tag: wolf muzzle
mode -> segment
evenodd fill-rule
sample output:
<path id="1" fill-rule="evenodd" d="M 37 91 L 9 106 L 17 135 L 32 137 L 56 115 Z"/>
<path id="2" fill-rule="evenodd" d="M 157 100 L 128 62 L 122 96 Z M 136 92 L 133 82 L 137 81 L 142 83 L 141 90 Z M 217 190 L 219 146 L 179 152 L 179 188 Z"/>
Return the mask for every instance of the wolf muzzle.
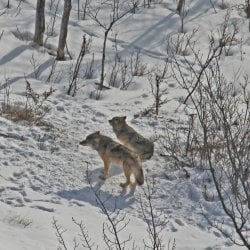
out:
<path id="1" fill-rule="evenodd" d="M 86 144 L 86 140 L 84 140 L 80 142 L 80 145 L 85 146 Z"/>

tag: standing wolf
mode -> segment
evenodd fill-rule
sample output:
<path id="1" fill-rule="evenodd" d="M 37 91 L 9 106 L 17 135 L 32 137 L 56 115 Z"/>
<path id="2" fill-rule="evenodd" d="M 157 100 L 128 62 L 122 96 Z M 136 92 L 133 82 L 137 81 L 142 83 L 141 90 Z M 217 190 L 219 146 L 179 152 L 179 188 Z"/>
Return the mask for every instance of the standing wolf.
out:
<path id="1" fill-rule="evenodd" d="M 86 137 L 86 139 L 80 142 L 80 145 L 89 146 L 96 150 L 102 159 L 104 163 L 104 168 L 103 175 L 104 179 L 107 177 L 109 169 L 111 163 L 115 163 L 123 165 L 123 170 L 126 177 L 126 183 L 120 183 L 120 187 L 125 187 L 131 184 L 130 179 L 131 174 L 134 174 L 136 184 L 141 185 L 144 183 L 144 177 L 142 168 L 140 160 L 138 156 L 127 148 L 119 143 L 116 142 L 109 137 L 103 135 L 98 131 L 91 134 Z"/>
<path id="2" fill-rule="evenodd" d="M 113 128 L 113 130 L 120 142 L 134 152 L 139 155 L 142 161 L 145 161 L 151 158 L 154 152 L 154 143 L 149 140 L 145 138 L 137 132 L 130 126 L 126 123 L 126 116 L 121 116 L 123 117 L 114 117 L 110 120 L 109 121 L 110 124 Z"/>

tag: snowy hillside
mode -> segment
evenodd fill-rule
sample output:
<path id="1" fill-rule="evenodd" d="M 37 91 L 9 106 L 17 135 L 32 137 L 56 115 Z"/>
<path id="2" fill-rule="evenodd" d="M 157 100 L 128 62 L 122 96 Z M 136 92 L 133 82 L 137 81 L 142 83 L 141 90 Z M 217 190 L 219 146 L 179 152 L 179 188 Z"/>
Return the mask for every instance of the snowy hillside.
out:
<path id="1" fill-rule="evenodd" d="M 179 127 L 184 138 L 189 124 L 188 115 L 190 111 L 183 103 L 188 94 L 186 90 L 180 86 L 173 74 L 171 66 L 176 59 L 180 64 L 187 79 L 191 79 L 192 71 L 184 65 L 186 57 L 191 63 L 194 58 L 192 48 L 205 56 L 209 53 L 212 36 L 215 43 L 219 43 L 225 22 L 232 24 L 226 31 L 233 36 L 230 45 L 225 46 L 220 57 L 220 67 L 226 79 L 244 79 L 245 74 L 250 74 L 250 42 L 249 21 L 244 10 L 245 0 L 186 0 L 183 20 L 176 11 L 177 2 L 173 0 L 153 0 L 149 6 L 143 6 L 143 1 L 138 1 L 139 5 L 134 14 L 130 11 L 115 23 L 108 35 L 106 53 L 104 90 L 97 90 L 100 77 L 103 43 L 105 27 L 110 23 L 112 13 L 109 5 L 101 4 L 97 1 L 90 0 L 85 20 L 82 20 L 85 1 L 80 1 L 80 20 L 78 20 L 78 0 L 72 0 L 72 7 L 68 29 L 66 61 L 55 61 L 64 1 L 47 0 L 45 7 L 45 22 L 44 47 L 38 47 L 32 42 L 35 26 L 36 0 L 10 0 L 10 7 L 6 7 L 8 1 L 0 0 L 0 100 L 1 104 L 0 135 L 0 250 L 8 250 L 97 249 L 108 249 L 105 236 L 112 240 L 114 235 L 110 234 L 109 229 L 110 224 L 101 208 L 102 201 L 108 213 L 119 221 L 118 227 L 126 227 L 118 233 L 121 241 L 128 239 L 125 249 L 145 249 L 145 245 L 151 243 L 146 219 L 151 216 L 150 205 L 152 205 L 163 247 L 160 249 L 197 250 L 227 249 L 232 250 L 247 248 L 235 244 L 224 234 L 211 225 L 207 220 L 224 222 L 220 225 L 239 243 L 239 236 L 235 234 L 233 224 L 225 213 L 217 196 L 209 170 L 204 166 L 184 168 L 164 157 L 162 138 L 167 140 L 166 129 L 175 132 Z M 119 184 L 125 178 L 121 167 L 114 165 L 106 181 L 102 181 L 99 177 L 103 167 L 103 163 L 96 151 L 88 147 L 83 147 L 78 144 L 89 134 L 97 131 L 117 140 L 108 120 L 115 116 L 127 116 L 127 122 L 145 137 L 154 141 L 155 151 L 151 159 L 143 163 L 145 183 L 134 190 L 130 188 L 122 189 Z M 152 90 L 155 77 L 154 72 L 163 72 L 166 61 L 168 65 L 163 87 L 162 103 L 157 116 L 154 105 L 155 97 Z M 89 43 L 88 53 L 84 56 L 76 82 L 76 95 L 72 96 L 67 94 L 84 35 Z M 81 231 L 72 218 L 78 223 L 83 223 L 93 248 L 88 248 L 81 235 Z M 126 11 L 137 1 L 125 1 L 121 11 Z M 30 114 L 28 121 L 21 119 L 17 111 Z M 62 232 L 65 247 L 60 242 L 57 229 Z M 148 196 L 148 188 L 152 195 L 152 201 Z M 246 224 L 248 239 L 250 227 Z M 238 26 L 232 30 L 233 24 Z M 186 43 L 188 38 L 191 46 Z"/>

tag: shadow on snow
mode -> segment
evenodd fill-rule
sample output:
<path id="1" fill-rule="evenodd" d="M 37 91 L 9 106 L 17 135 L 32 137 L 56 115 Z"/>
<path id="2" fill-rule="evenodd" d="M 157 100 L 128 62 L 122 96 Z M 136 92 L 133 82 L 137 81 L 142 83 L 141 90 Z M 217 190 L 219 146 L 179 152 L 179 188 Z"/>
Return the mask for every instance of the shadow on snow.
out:
<path id="1" fill-rule="evenodd" d="M 129 187 L 127 189 L 123 189 L 115 184 L 114 188 L 120 190 L 120 192 L 116 190 L 116 192 L 110 191 L 105 191 L 101 189 L 101 188 L 105 181 L 100 179 L 99 175 L 100 175 L 102 168 L 97 168 L 99 169 L 89 170 L 88 174 L 91 185 L 85 187 L 81 189 L 69 190 L 64 190 L 57 192 L 57 195 L 61 197 L 70 201 L 80 201 L 88 203 L 92 205 L 92 206 L 96 206 L 100 207 L 100 203 L 97 198 L 97 195 L 110 213 L 117 209 L 122 209 L 131 206 L 135 201 L 134 194 L 133 196 L 135 190 Z M 116 173 L 113 170 L 108 177 L 112 179 L 112 176 L 117 175 L 117 170 Z"/>

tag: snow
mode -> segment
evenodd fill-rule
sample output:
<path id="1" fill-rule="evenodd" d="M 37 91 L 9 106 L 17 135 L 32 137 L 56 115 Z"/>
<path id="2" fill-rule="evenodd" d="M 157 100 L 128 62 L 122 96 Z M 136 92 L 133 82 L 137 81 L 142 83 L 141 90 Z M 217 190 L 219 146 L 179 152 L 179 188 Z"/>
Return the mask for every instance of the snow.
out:
<path id="1" fill-rule="evenodd" d="M 106 205 L 109 211 L 116 207 L 129 223 L 121 234 L 120 238 L 125 239 L 131 234 L 132 240 L 126 249 L 132 249 L 133 242 L 143 250 L 143 239 L 148 239 L 147 228 L 139 203 L 148 208 L 147 200 L 143 194 L 146 184 L 134 191 L 129 189 L 124 190 L 118 185 L 124 178 L 121 168 L 113 165 L 108 179 L 103 183 L 99 178 L 103 163 L 97 153 L 91 149 L 79 146 L 79 141 L 91 133 L 99 130 L 104 134 L 116 139 L 108 120 L 117 115 L 126 115 L 128 123 L 146 137 L 155 140 L 155 153 L 151 160 L 143 163 L 143 168 L 149 184 L 154 180 L 154 212 L 162 212 L 167 223 L 161 234 L 166 250 L 169 242 L 176 242 L 176 249 L 181 250 L 244 249 L 235 245 L 215 229 L 210 226 L 204 215 L 225 220 L 226 229 L 231 233 L 232 227 L 222 209 L 218 200 L 205 201 L 202 192 L 204 179 L 209 185 L 209 173 L 204 170 L 189 170 L 191 177 L 187 178 L 182 170 L 177 169 L 160 156 L 161 150 L 157 135 L 163 134 L 166 125 L 175 127 L 175 123 L 181 119 L 185 125 L 185 112 L 180 103 L 180 98 L 184 99 L 187 95 L 172 79 L 168 84 L 168 96 L 171 100 L 162 107 L 158 119 L 154 116 L 148 117 L 139 115 L 154 102 L 147 76 L 134 77 L 133 84 L 126 90 L 112 88 L 103 92 L 99 101 L 91 97 L 95 90 L 95 83 L 99 78 L 103 31 L 89 16 L 86 20 L 77 21 L 77 0 L 72 1 L 73 6 L 68 33 L 68 47 L 75 61 L 78 54 L 83 34 L 92 35 L 91 53 L 82 60 L 85 67 L 95 53 L 95 67 L 93 79 L 79 79 L 79 88 L 74 98 L 66 94 L 73 61 L 57 62 L 56 69 L 50 82 L 47 81 L 55 58 L 48 54 L 47 48 L 35 48 L 31 42 L 34 31 L 36 1 L 28 0 L 22 1 L 17 10 L 19 1 L 12 0 L 10 9 L 5 9 L 5 3 L 0 3 L 0 30 L 1 37 L 0 44 L 0 100 L 3 104 L 6 94 L 6 84 L 9 91 L 11 103 L 25 102 L 26 80 L 30 82 L 31 86 L 36 93 L 42 93 L 52 87 L 55 91 L 44 104 L 49 109 L 44 118 L 53 128 L 46 128 L 21 122 L 14 122 L 1 115 L 0 120 L 0 250 L 34 250 L 56 249 L 59 245 L 56 235 L 56 231 L 52 224 L 54 217 L 65 230 L 64 236 L 68 249 L 72 249 L 75 236 L 80 244 L 78 227 L 72 222 L 72 218 L 83 222 L 93 243 L 101 249 L 106 249 L 103 239 L 102 225 L 107 219 L 98 206 L 96 199 L 86 178 L 87 166 L 91 185 L 98 190 L 101 199 L 107 200 Z M 166 57 L 166 40 L 168 36 L 175 35 L 180 31 L 180 17 L 175 13 L 176 3 L 172 0 L 163 0 L 152 4 L 152 8 L 140 8 L 135 14 L 129 13 L 116 24 L 108 39 L 106 72 L 110 72 L 115 51 L 113 40 L 117 31 L 118 51 L 121 58 L 129 57 L 131 52 L 140 50 L 142 57 L 148 68 L 163 64 Z M 196 44 L 204 54 L 208 51 L 208 36 L 212 31 L 217 36 L 227 10 L 219 7 L 221 1 L 187 0 L 188 13 L 185 22 L 185 31 L 191 34 L 193 29 L 199 27 L 195 36 Z M 249 73 L 249 42 L 248 21 L 240 9 L 234 8 L 231 17 L 241 23 L 238 40 L 242 39 L 242 49 L 238 42 L 232 50 L 232 56 L 222 57 L 222 66 L 227 77 L 232 77 L 233 73 L 240 69 L 240 74 Z M 47 39 L 47 47 L 56 48 L 62 12 L 61 2 L 55 25 L 55 36 Z M 227 0 L 227 5 L 231 6 L 242 1 Z M 46 4 L 46 17 L 48 21 L 51 13 Z M 107 12 L 102 18 L 109 20 Z M 214 197 L 212 187 L 210 197 Z M 240 55 L 243 49 L 243 61 Z M 84 249 L 81 244 L 77 249 Z"/>

